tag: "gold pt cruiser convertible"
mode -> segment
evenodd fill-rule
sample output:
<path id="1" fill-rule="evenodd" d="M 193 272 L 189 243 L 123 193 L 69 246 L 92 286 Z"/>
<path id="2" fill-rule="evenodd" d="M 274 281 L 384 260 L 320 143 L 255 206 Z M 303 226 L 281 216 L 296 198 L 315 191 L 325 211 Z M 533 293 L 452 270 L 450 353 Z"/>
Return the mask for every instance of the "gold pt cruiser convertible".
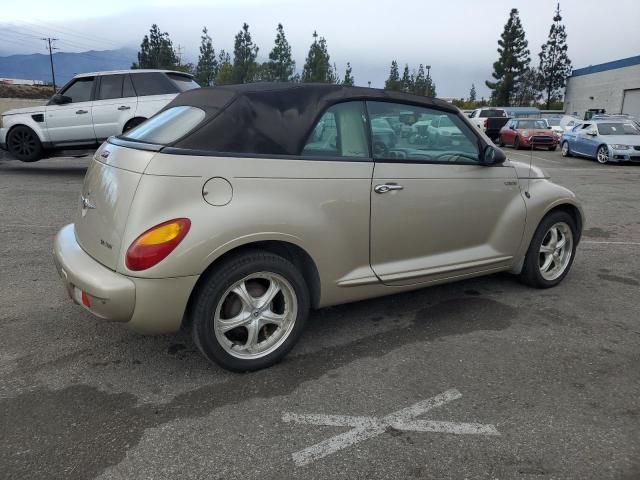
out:
<path id="1" fill-rule="evenodd" d="M 155 334 L 188 328 L 203 355 L 228 369 L 244 371 L 268 367 L 284 357 L 300 337 L 311 308 L 319 308 L 502 271 L 510 271 L 535 288 L 553 287 L 563 280 L 572 265 L 584 222 L 582 210 L 572 191 L 552 183 L 542 170 L 509 160 L 453 106 L 440 100 L 372 89 L 331 85 L 258 84 L 196 89 L 181 94 L 154 117 L 120 136 L 111 138 L 99 148 L 89 166 L 79 200 L 75 223 L 66 226 L 55 236 L 55 262 L 71 298 L 98 318 L 125 323 L 138 332 Z"/>

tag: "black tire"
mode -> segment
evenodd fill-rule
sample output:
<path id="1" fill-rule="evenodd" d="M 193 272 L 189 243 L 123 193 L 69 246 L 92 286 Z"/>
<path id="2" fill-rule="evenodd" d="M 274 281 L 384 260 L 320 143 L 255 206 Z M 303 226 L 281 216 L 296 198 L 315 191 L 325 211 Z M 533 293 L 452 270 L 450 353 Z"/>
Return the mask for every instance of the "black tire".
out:
<path id="1" fill-rule="evenodd" d="M 565 211 L 555 211 L 544 217 L 536 230 L 526 254 L 522 272 L 520 273 L 519 277 L 522 282 L 534 288 L 550 288 L 555 286 L 561 282 L 569 272 L 574 261 L 578 238 L 576 223 L 573 217 Z M 562 222 L 569 226 L 572 234 L 572 244 L 571 255 L 569 261 L 561 275 L 557 278 L 550 280 L 545 279 L 542 275 L 539 264 L 540 258 L 540 249 L 545 236 L 551 227 Z"/>
<path id="2" fill-rule="evenodd" d="M 302 333 L 309 315 L 310 298 L 307 286 L 301 273 L 291 262 L 284 258 L 269 252 L 254 250 L 228 258 L 210 272 L 199 287 L 191 310 L 192 336 L 197 347 L 206 358 L 229 370 L 242 372 L 259 370 L 270 366 L 280 361 L 293 347 Z M 297 306 L 297 314 L 292 328 L 283 342 L 274 350 L 259 358 L 239 358 L 228 352 L 218 339 L 214 330 L 214 320 L 218 307 L 222 308 L 229 295 L 225 295 L 232 286 L 248 276 L 259 272 L 275 274 L 285 279 L 293 289 Z"/>
<path id="3" fill-rule="evenodd" d="M 147 120 L 146 118 L 136 117 L 137 118 L 133 118 L 126 123 L 123 129 L 123 133 L 127 132 L 127 131 L 132 129 Z"/>
<path id="4" fill-rule="evenodd" d="M 563 142 L 562 143 L 562 156 L 567 157 L 571 157 L 572 155 L 569 145 L 570 144 L 566 141 L 565 141 Z"/>
<path id="5" fill-rule="evenodd" d="M 43 147 L 36 133 L 29 127 L 20 125 L 11 129 L 7 137 L 7 148 L 9 153 L 15 158 L 24 162 L 34 162 L 42 159 Z"/>
<path id="6" fill-rule="evenodd" d="M 502 135 L 501 134 L 498 138 L 498 146 L 504 149 L 505 145 Z"/>
<path id="7" fill-rule="evenodd" d="M 521 149 L 520 148 L 520 141 L 518 136 L 516 136 L 514 140 L 513 147 L 517 150 Z"/>
<path id="8" fill-rule="evenodd" d="M 550 151 L 556 151 L 557 149 L 557 145 L 554 146 L 550 147 L 547 149 Z"/>

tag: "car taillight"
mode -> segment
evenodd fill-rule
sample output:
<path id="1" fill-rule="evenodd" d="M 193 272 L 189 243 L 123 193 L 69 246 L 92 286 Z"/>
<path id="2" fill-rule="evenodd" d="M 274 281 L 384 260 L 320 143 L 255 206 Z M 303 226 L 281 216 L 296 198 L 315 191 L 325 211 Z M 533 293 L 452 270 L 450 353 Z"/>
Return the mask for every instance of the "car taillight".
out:
<path id="1" fill-rule="evenodd" d="M 144 270 L 152 267 L 168 256 L 179 244 L 184 238 L 190 229 L 191 223 L 189 219 L 185 218 L 177 218 L 157 225 L 140 235 L 131 245 L 127 251 L 125 261 L 127 268 L 134 271 Z"/>

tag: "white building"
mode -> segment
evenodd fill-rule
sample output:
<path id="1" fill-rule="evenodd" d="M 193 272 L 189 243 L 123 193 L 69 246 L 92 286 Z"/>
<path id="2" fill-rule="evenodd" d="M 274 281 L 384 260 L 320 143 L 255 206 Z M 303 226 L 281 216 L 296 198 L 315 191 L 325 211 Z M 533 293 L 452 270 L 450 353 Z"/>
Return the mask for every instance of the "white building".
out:
<path id="1" fill-rule="evenodd" d="M 574 114 L 581 118 L 585 118 L 585 113 L 590 111 L 604 110 L 604 113 L 614 114 L 627 113 L 640 120 L 640 55 L 632 57 L 574 70 L 572 74 L 568 79 L 565 94 L 565 113 Z"/>

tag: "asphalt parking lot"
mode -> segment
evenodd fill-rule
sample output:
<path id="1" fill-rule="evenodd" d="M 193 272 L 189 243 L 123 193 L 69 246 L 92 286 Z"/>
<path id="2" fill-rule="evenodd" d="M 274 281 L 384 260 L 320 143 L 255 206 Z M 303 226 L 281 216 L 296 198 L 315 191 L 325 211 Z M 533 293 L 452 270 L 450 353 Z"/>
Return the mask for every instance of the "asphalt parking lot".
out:
<path id="1" fill-rule="evenodd" d="M 55 158 L 28 165 L 0 157 L 0 450 L 0 477 L 15 479 L 144 479 L 205 478 L 209 479 L 360 478 L 640 479 L 640 165 L 600 165 L 590 160 L 562 158 L 559 152 L 535 151 L 533 162 L 547 169 L 554 181 L 572 188 L 584 203 L 588 223 L 571 273 L 558 288 L 542 291 L 528 289 L 506 273 L 315 312 L 300 343 L 281 365 L 252 374 L 234 374 L 207 363 L 186 334 L 144 338 L 119 325 L 100 322 L 70 302 L 57 277 L 51 256 L 52 237 L 61 226 L 72 221 L 88 158 Z M 528 161 L 529 153 L 507 150 L 511 158 Z"/>

